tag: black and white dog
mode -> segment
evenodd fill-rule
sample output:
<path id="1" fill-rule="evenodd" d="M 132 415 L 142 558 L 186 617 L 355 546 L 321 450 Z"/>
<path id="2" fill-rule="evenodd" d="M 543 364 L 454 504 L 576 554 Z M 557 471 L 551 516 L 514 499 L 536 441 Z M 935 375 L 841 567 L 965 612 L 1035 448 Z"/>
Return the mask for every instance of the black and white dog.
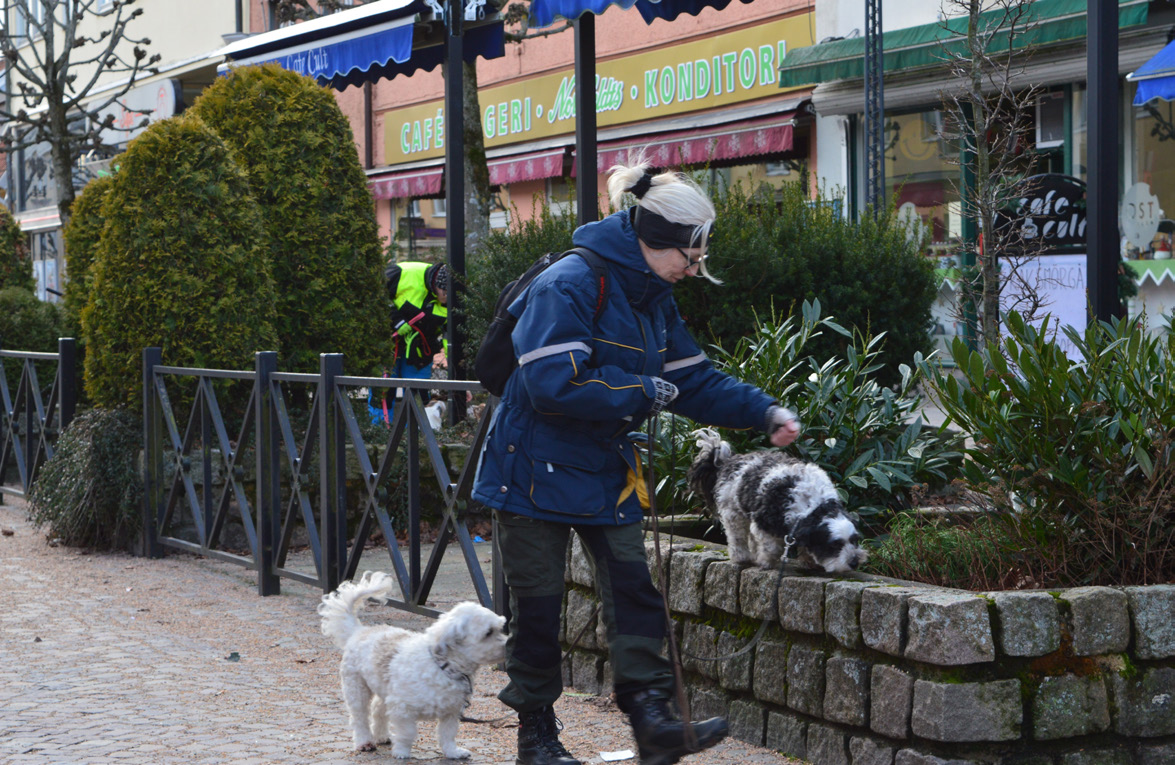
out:
<path id="1" fill-rule="evenodd" d="M 800 461 L 777 451 L 764 451 L 747 454 L 733 454 L 730 445 L 713 429 L 706 428 L 694 432 L 699 452 L 687 473 L 688 485 L 719 518 L 726 535 L 732 561 L 736 563 L 755 563 L 764 568 L 775 568 L 785 550 L 785 541 L 789 536 L 799 550 L 798 564 L 832 573 L 857 569 L 867 558 L 867 552 L 860 546 L 861 536 L 845 509 L 828 475 L 817 465 Z"/>

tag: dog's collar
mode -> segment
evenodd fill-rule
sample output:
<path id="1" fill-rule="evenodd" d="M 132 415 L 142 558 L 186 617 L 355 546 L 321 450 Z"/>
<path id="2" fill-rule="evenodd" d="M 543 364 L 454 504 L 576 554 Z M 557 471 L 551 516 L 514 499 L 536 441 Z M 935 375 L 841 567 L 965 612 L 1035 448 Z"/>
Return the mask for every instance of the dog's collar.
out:
<path id="1" fill-rule="evenodd" d="M 464 697 L 466 707 L 470 704 L 473 691 L 473 687 L 472 680 L 469 674 L 462 671 L 447 660 L 443 660 L 434 654 L 433 657 L 438 667 L 446 676 L 455 681 L 463 683 L 465 687 Z"/>

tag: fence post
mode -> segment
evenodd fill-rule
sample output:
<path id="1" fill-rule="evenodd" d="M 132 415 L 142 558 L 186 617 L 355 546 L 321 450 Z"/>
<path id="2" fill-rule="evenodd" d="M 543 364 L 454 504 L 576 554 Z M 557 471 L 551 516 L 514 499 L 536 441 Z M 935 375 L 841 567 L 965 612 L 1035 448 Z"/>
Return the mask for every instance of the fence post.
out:
<path id="1" fill-rule="evenodd" d="M 59 338 L 58 345 L 58 351 L 59 361 L 58 365 L 59 415 L 60 431 L 63 432 L 70 423 L 75 415 L 77 398 L 76 355 L 76 340 L 72 338 Z"/>
<path id="2" fill-rule="evenodd" d="M 156 524 L 163 504 L 163 485 L 162 421 L 154 386 L 155 367 L 162 364 L 161 347 L 148 347 L 143 350 L 143 417 L 144 439 L 144 487 L 142 529 L 140 540 L 141 554 L 150 558 L 162 557 L 163 551 L 157 540 Z"/>
<path id="3" fill-rule="evenodd" d="M 280 578 L 276 572 L 276 554 L 280 536 L 280 469 L 277 425 L 273 404 L 272 374 L 276 371 L 277 352 L 270 351 L 255 353 L 255 377 L 256 498 L 258 545 L 255 557 L 258 571 L 258 594 L 264 596 L 280 594 Z"/>
<path id="4" fill-rule="evenodd" d="M 320 357 L 320 376 L 317 393 L 318 399 L 320 449 L 320 527 L 323 571 L 321 577 L 324 592 L 330 592 L 336 589 L 342 580 L 342 572 L 346 562 L 346 506 L 344 494 L 345 462 L 344 438 L 341 419 L 335 405 L 335 378 L 343 374 L 343 355 L 322 353 Z"/>

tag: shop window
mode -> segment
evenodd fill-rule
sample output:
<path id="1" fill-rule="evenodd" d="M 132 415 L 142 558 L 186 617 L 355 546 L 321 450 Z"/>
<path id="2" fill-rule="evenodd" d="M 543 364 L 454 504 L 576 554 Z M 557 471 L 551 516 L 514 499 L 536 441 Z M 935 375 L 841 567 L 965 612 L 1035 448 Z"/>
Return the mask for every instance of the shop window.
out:
<path id="1" fill-rule="evenodd" d="M 885 178 L 892 200 L 897 208 L 910 205 L 915 213 L 929 230 L 932 245 L 946 245 L 956 238 L 961 225 L 958 219 L 958 189 L 959 167 L 948 144 L 942 137 L 942 112 L 935 110 L 903 114 L 886 114 Z"/>
<path id="2" fill-rule="evenodd" d="M 547 199 L 549 205 L 552 212 L 565 214 L 571 211 L 570 189 L 566 178 L 548 178 L 546 183 Z"/>
<path id="3" fill-rule="evenodd" d="M 1158 232 L 1149 246 L 1142 248 L 1150 253 L 1157 251 L 1168 253 L 1175 248 L 1175 103 L 1159 100 L 1153 100 L 1139 107 L 1132 107 L 1133 117 L 1133 176 L 1136 183 L 1146 183 L 1157 200 L 1162 213 Z M 1164 254 L 1158 257 L 1170 257 Z"/>
<path id="4" fill-rule="evenodd" d="M 1087 180 L 1088 133 L 1087 122 L 1087 99 L 1085 86 L 1074 86 L 1072 97 L 1072 133 L 1073 145 L 1071 155 L 1072 166 L 1068 173 L 1082 180 Z"/>

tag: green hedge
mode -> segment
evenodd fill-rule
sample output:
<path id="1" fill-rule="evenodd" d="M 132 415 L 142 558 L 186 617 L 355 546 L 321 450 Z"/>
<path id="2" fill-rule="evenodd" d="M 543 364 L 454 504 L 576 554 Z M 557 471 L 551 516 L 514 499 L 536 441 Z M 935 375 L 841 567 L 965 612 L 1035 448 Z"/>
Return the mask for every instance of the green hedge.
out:
<path id="1" fill-rule="evenodd" d="M 685 318 L 704 345 L 708 336 L 727 348 L 755 332 L 759 320 L 775 312 L 796 313 L 803 301 L 816 301 L 844 327 L 873 337 L 885 332 L 884 344 L 877 361 L 883 365 L 877 376 L 880 383 L 891 386 L 900 380 L 898 365 L 911 363 L 915 352 L 930 352 L 931 307 L 936 294 L 932 263 L 918 252 L 918 242 L 907 242 L 905 229 L 896 224 L 892 211 L 875 219 L 864 214 L 856 223 L 841 215 L 839 204 L 820 197 L 812 201 L 804 183 L 784 184 L 782 192 L 750 193 L 738 184 L 715 201 L 718 214 L 708 267 L 724 284 L 718 287 L 701 279 L 686 280 L 675 288 L 675 296 Z M 832 332 L 814 339 L 805 351 L 819 360 L 843 356 L 850 340 Z"/>
<path id="2" fill-rule="evenodd" d="M 350 124 L 339 109 L 333 93 L 307 78 L 273 65 L 236 68 L 207 88 L 190 109 L 222 138 L 246 174 L 261 210 L 266 239 L 264 248 L 272 263 L 277 298 L 275 326 L 282 341 L 282 369 L 317 372 L 321 352 L 346 353 L 348 373 L 373 373 L 392 358 L 390 308 L 383 280 L 383 257 L 372 200 L 357 154 Z"/>
<path id="3" fill-rule="evenodd" d="M 63 233 L 65 242 L 67 279 L 65 284 L 63 301 L 67 325 L 75 336 L 80 333 L 80 316 L 88 299 L 92 277 L 90 273 L 105 222 L 102 212 L 102 204 L 113 181 L 112 175 L 102 175 L 90 181 L 72 207 L 70 220 Z"/>
<path id="4" fill-rule="evenodd" d="M 31 291 L 35 289 L 31 259 L 27 242 L 27 237 L 6 207 L 0 204 L 0 287 L 19 287 Z"/>
<path id="5" fill-rule="evenodd" d="M 277 335 L 273 332 L 274 291 L 263 243 L 260 215 L 245 176 L 232 159 L 225 144 L 198 118 L 188 115 L 152 124 L 117 160 L 119 167 L 101 208 L 107 222 L 95 254 L 89 302 L 81 315 L 86 346 L 85 381 L 87 393 L 98 406 L 137 405 L 141 400 L 141 360 L 144 347 L 161 346 L 165 364 L 212 368 L 252 368 L 254 351 L 278 348 Z"/>

